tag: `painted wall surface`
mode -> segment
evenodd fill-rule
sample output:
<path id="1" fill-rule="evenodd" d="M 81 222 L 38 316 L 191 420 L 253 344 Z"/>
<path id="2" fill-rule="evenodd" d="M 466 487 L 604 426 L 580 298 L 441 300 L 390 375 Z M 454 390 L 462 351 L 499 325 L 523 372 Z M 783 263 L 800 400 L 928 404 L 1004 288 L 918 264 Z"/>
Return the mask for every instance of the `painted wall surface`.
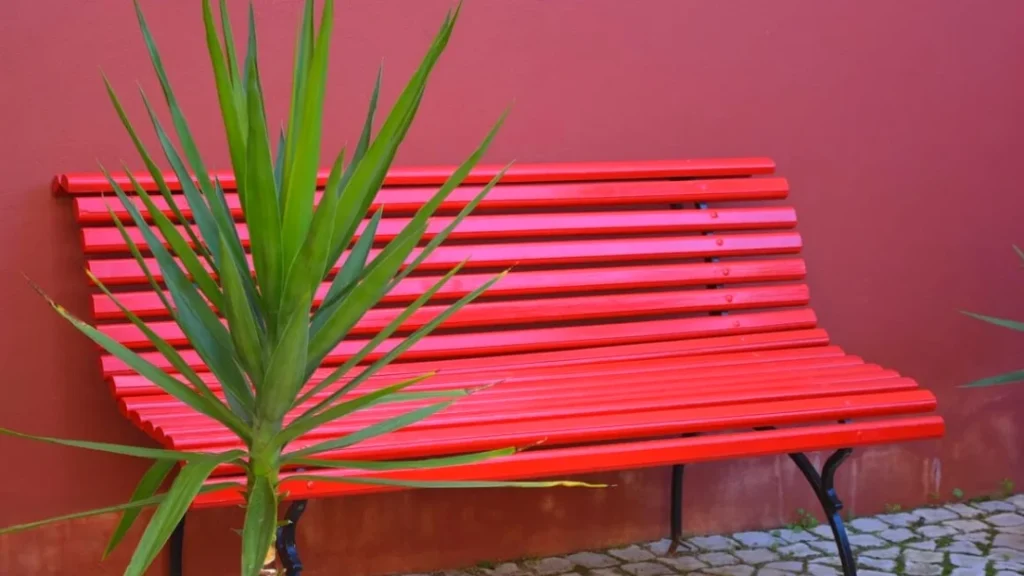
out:
<path id="1" fill-rule="evenodd" d="M 958 308 L 1024 317 L 1021 264 L 1009 248 L 1020 236 L 1024 111 L 1024 37 L 1018 33 L 1024 6 L 1019 0 L 697 1 L 671 0 L 470 0 L 399 159 L 400 164 L 457 163 L 469 152 L 513 98 L 515 109 L 487 160 L 567 161 L 763 155 L 774 157 L 791 184 L 805 240 L 814 307 L 838 344 L 875 362 L 895 367 L 937 392 L 949 430 L 945 441 L 865 449 L 844 468 L 839 484 L 853 513 L 878 512 L 886 503 L 912 505 L 960 487 L 970 495 L 996 490 L 1004 477 L 1023 481 L 1024 386 L 967 392 L 956 386 L 976 378 L 1021 366 L 1015 334 L 966 319 Z M 128 101 L 128 112 L 141 123 L 144 110 L 133 92 L 137 78 L 150 95 L 159 95 L 128 3 L 118 0 L 5 0 L 0 27 L 0 425 L 37 433 L 144 444 L 148 440 L 120 418 L 97 372 L 97 351 L 46 308 L 21 279 L 24 271 L 77 313 L 89 312 L 80 251 L 69 204 L 48 194 L 49 179 L 56 172 L 94 170 L 96 160 L 140 166 L 101 89 L 100 66 Z M 365 574 L 430 569 L 662 537 L 667 531 L 668 471 L 652 470 L 610 475 L 617 488 L 601 491 L 412 493 L 313 503 L 299 532 L 311 574 Z M 378 61 L 386 61 L 384 103 L 392 101 L 443 17 L 449 0 L 340 1 L 324 132 L 328 151 L 355 139 Z M 144 468 L 136 461 L 0 439 L 0 525 L 121 502 Z M 685 527 L 696 532 L 778 525 L 812 504 L 809 491 L 785 457 L 694 466 L 687 470 Z M 210 165 L 227 166 L 197 2 L 143 0 L 170 75 Z M 115 518 L 102 517 L 0 539 L 0 574 L 119 574 L 127 549 L 102 566 L 97 560 Z M 265 81 L 274 123 L 284 117 L 298 0 L 256 0 Z M 191 515 L 186 566 L 194 574 L 232 573 L 236 565 L 238 510 L 222 510 Z M 236 31 L 244 29 L 244 4 L 231 0 Z"/>

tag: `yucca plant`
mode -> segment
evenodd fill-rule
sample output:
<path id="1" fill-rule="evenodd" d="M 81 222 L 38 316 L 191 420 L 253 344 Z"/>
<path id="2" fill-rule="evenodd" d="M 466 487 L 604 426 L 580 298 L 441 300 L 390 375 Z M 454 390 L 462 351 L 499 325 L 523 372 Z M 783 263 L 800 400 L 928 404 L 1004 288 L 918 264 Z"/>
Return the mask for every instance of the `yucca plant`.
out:
<path id="1" fill-rule="evenodd" d="M 460 9 L 450 11 L 426 54 L 376 134 L 372 136 L 380 74 L 373 89 L 364 127 L 350 156 L 338 153 L 320 200 L 315 202 L 327 71 L 334 8 L 332 0 L 324 0 L 319 23 L 315 28 L 313 0 L 306 0 L 298 35 L 289 120 L 272 151 L 257 56 L 257 37 L 250 5 L 247 56 L 239 63 L 224 0 L 220 0 L 218 26 L 208 0 L 202 0 L 203 21 L 230 155 L 250 239 L 253 273 L 218 180 L 211 177 L 165 73 L 160 55 L 137 2 L 138 21 L 178 138 L 177 147 L 162 126 L 149 100 L 141 94 L 163 153 L 177 177 L 194 217 L 192 223 L 182 215 L 151 153 L 146 149 L 108 81 L 109 98 L 174 218 L 166 216 L 134 177 L 129 180 L 147 210 L 141 212 L 106 170 L 102 170 L 146 243 L 137 247 L 116 215 L 114 220 L 157 295 L 224 390 L 215 394 L 173 348 L 119 301 L 121 309 L 178 372 L 169 375 L 48 298 L 50 305 L 84 334 L 167 393 L 235 433 L 246 448 L 217 453 L 195 453 L 32 436 L 7 430 L 2 433 L 35 440 L 155 460 L 127 504 L 7 528 L 0 532 L 23 530 L 54 521 L 113 512 L 122 513 L 106 552 L 114 548 L 145 507 L 156 508 L 124 573 L 142 575 L 198 493 L 240 486 L 206 482 L 216 467 L 231 463 L 246 471 L 241 574 L 251 576 L 261 569 L 278 525 L 279 477 L 282 467 L 362 469 L 371 471 L 464 464 L 515 452 L 510 449 L 416 461 L 360 462 L 320 459 L 316 456 L 388 433 L 430 416 L 474 390 L 419 392 L 405 390 L 428 375 L 353 395 L 356 388 L 497 281 L 501 274 L 456 302 L 367 367 L 362 361 L 459 271 L 458 265 L 418 298 L 356 354 L 313 385 L 309 378 L 325 357 L 382 297 L 426 259 L 501 178 L 501 172 L 440 232 L 411 257 L 423 239 L 428 219 L 483 155 L 500 127 L 503 116 L 469 157 L 374 258 L 368 258 L 382 211 L 377 209 L 356 241 L 352 242 L 419 107 L 429 75 L 451 36 Z M 348 435 L 292 450 L 289 443 L 318 427 L 373 405 L 436 398 L 435 402 Z M 415 483 L 416 487 L 577 485 L 571 482 Z M 141 256 L 145 248 L 156 258 L 170 299 Z M 314 307 L 314 292 L 326 280 L 331 285 L 320 307 Z M 359 477 L 361 483 L 403 484 L 394 480 Z M 160 490 L 177 465 L 181 466 L 166 492 Z M 97 286 L 117 302 L 100 280 L 91 277 Z M 328 271 L 340 260 L 340 271 L 332 277 Z M 319 481 L 355 481 L 319 476 Z"/>
<path id="2" fill-rule="evenodd" d="M 1021 369 L 998 375 L 980 379 L 962 386 L 966 388 L 984 387 L 1014 383 L 1020 382 L 1024 381 L 1024 369 Z M 963 311 L 964 314 L 982 321 L 1019 332 L 1024 332 L 1024 322 L 984 315 L 967 311 Z M 1013 248 L 1017 255 L 1024 261 L 1024 251 L 1019 247 L 1014 244 Z"/>

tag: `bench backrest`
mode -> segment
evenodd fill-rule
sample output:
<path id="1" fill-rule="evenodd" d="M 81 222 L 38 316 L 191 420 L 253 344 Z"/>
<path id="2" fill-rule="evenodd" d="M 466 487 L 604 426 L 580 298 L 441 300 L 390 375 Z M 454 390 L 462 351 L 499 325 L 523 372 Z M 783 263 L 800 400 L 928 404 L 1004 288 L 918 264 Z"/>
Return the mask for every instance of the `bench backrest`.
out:
<path id="1" fill-rule="evenodd" d="M 560 362 L 619 357 L 638 358 L 672 354 L 765 349 L 824 339 L 809 308 L 804 262 L 796 256 L 801 247 L 793 208 L 779 204 L 789 193 L 786 179 L 766 176 L 775 169 L 771 160 L 756 159 L 524 165 L 513 169 L 475 211 L 423 265 L 384 299 L 326 359 L 325 364 L 340 364 L 447 270 L 469 257 L 467 267 L 436 296 L 441 305 L 469 292 L 504 268 L 514 268 L 482 298 L 451 317 L 442 328 L 407 351 L 401 359 L 442 367 L 449 359 L 517 354 L 513 362 L 542 363 L 558 351 Z M 184 336 L 169 318 L 109 216 L 108 205 L 127 223 L 127 215 L 101 176 L 72 173 L 56 178 L 53 189 L 73 196 L 74 212 L 81 226 L 87 267 L 168 341 L 186 348 Z M 389 241 L 452 170 L 428 168 L 392 171 L 373 208 L 385 206 L 377 239 Z M 105 332 L 164 367 L 167 363 L 107 297 L 97 291 L 92 298 L 93 314 Z M 427 237 L 442 229 L 495 171 L 484 166 L 448 198 L 428 230 Z M 118 395 L 134 395 L 156 390 L 111 355 L 102 354 L 102 369 Z M 429 305 L 408 319 L 405 332 L 424 325 L 441 307 Z M 237 219 L 241 217 L 237 195 L 229 192 L 228 202 Z M 202 371 L 198 356 L 186 349 L 183 357 Z M 219 175 L 226 188 L 234 186 L 230 173 Z M 129 227 L 129 233 L 144 248 L 139 231 Z M 370 360 L 394 346 L 388 340 Z M 188 218 L 187 202 L 182 196 L 177 201 Z M 247 237 L 244 223 L 238 224 L 243 240 Z M 139 178 L 150 188 L 152 180 Z"/>

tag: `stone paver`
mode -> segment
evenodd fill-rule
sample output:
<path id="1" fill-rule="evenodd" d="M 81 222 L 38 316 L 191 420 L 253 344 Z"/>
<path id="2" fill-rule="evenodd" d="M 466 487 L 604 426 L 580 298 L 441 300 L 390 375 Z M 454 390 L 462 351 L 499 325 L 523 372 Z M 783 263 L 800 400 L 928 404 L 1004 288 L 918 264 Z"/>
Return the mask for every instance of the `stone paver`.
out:
<path id="1" fill-rule="evenodd" d="M 947 504 L 945 507 L 964 518 L 974 518 L 984 513 L 983 511 L 971 506 L 961 503 Z"/>
<path id="2" fill-rule="evenodd" d="M 907 562 L 904 568 L 904 573 L 913 576 L 940 576 L 944 570 L 942 566 L 938 564 L 932 564 L 912 562 Z"/>
<path id="3" fill-rule="evenodd" d="M 483 569 L 482 572 L 487 576 L 518 576 L 529 573 L 526 570 L 515 563 L 507 562 L 509 563 L 501 563 L 490 569 Z"/>
<path id="4" fill-rule="evenodd" d="M 989 513 L 1005 511 L 1011 512 L 1015 510 L 1016 506 L 1011 502 L 996 500 L 990 500 L 992 501 L 979 502 L 972 505 L 985 512 Z"/>
<path id="5" fill-rule="evenodd" d="M 914 511 L 914 515 L 921 519 L 926 523 L 931 524 L 949 520 L 953 520 L 959 518 L 957 514 L 945 508 L 925 508 Z"/>
<path id="6" fill-rule="evenodd" d="M 896 559 L 900 554 L 900 548 L 896 547 L 891 547 L 891 548 L 867 550 L 864 551 L 859 554 L 857 558 L 864 557 L 868 557 L 884 559 Z"/>
<path id="7" fill-rule="evenodd" d="M 769 549 L 762 548 L 747 550 L 737 550 L 732 553 L 744 563 L 750 565 L 754 565 L 777 561 L 779 557 L 776 553 Z"/>
<path id="8" fill-rule="evenodd" d="M 856 534 L 848 536 L 851 545 L 855 550 L 859 548 L 874 548 L 886 546 L 888 543 L 871 534 Z"/>
<path id="9" fill-rule="evenodd" d="M 786 542 L 791 543 L 805 542 L 817 540 L 817 537 L 813 534 L 805 530 L 800 530 L 781 529 L 772 533 Z"/>
<path id="10" fill-rule="evenodd" d="M 648 543 L 645 547 L 657 556 L 664 556 L 668 553 L 672 546 L 671 540 L 667 539 L 663 539 L 658 541 Z M 688 545 L 686 549 L 689 549 Z"/>
<path id="11" fill-rule="evenodd" d="M 984 567 L 975 567 L 973 568 L 955 568 L 950 572 L 950 576 L 985 576 L 987 572 Z"/>
<path id="12" fill-rule="evenodd" d="M 582 553 L 573 554 L 567 557 L 573 564 L 589 569 L 605 568 L 618 565 L 619 561 L 611 556 L 593 552 L 580 552 Z"/>
<path id="13" fill-rule="evenodd" d="M 963 520 L 958 520 L 948 521 L 943 524 L 960 532 L 967 533 L 985 530 L 989 527 L 985 523 L 978 520 L 970 519 Z"/>
<path id="14" fill-rule="evenodd" d="M 753 548 L 762 547 L 768 547 L 776 545 L 779 543 L 777 539 L 767 532 L 742 532 L 733 534 L 733 539 L 739 542 L 744 546 Z"/>
<path id="15" fill-rule="evenodd" d="M 943 525 L 926 525 L 917 529 L 917 532 L 926 538 L 933 539 L 939 538 L 947 536 L 951 536 L 958 533 L 958 530 L 952 527 Z"/>
<path id="16" fill-rule="evenodd" d="M 740 564 L 735 565 L 707 569 L 703 572 L 723 576 L 752 576 L 756 569 L 751 566 Z"/>
<path id="17" fill-rule="evenodd" d="M 785 561 L 783 562 L 777 562 L 765 565 L 765 569 L 771 569 L 792 572 L 799 572 L 803 570 L 804 565 L 802 562 L 790 561 Z"/>
<path id="18" fill-rule="evenodd" d="M 953 541 L 948 545 L 937 549 L 942 552 L 948 553 L 969 554 L 979 556 L 983 553 L 982 552 L 977 545 L 971 542 L 959 541 Z"/>
<path id="19" fill-rule="evenodd" d="M 832 540 L 834 537 L 830 526 L 826 524 L 821 524 L 809 530 L 821 538 Z"/>
<path id="20" fill-rule="evenodd" d="M 897 566 L 897 562 L 894 560 L 890 560 L 867 557 L 861 557 L 857 559 L 858 567 L 864 566 L 863 567 L 881 570 L 891 572 L 895 570 Z"/>
<path id="21" fill-rule="evenodd" d="M 819 564 L 810 564 L 807 568 L 806 572 L 813 576 L 835 576 L 839 574 L 839 571 L 831 567 Z"/>
<path id="22" fill-rule="evenodd" d="M 659 558 L 659 561 L 681 572 L 686 573 L 703 569 L 708 567 L 707 564 L 691 556 L 681 556 L 683 557 Z"/>
<path id="23" fill-rule="evenodd" d="M 903 551 L 903 556 L 907 563 L 941 563 L 944 558 L 944 554 L 940 552 L 931 552 L 909 549 Z"/>
<path id="24" fill-rule="evenodd" d="M 880 532 L 890 528 L 890 525 L 877 519 L 868 517 L 869 518 L 857 518 L 848 523 L 848 527 L 860 532 Z"/>
<path id="25" fill-rule="evenodd" d="M 656 557 L 653 553 L 635 545 L 624 548 L 609 550 L 608 554 L 628 563 L 637 563 L 652 560 Z"/>
<path id="26" fill-rule="evenodd" d="M 783 528 L 772 530 L 738 532 L 730 535 L 697 535 L 675 545 L 666 539 L 603 550 L 582 551 L 554 557 L 483 565 L 476 568 L 435 573 L 434 576 L 840 576 L 842 568 L 830 526 L 820 525 L 805 529 Z M 951 504 L 871 517 L 847 519 L 848 536 L 858 562 L 858 573 L 862 576 L 1024 576 L 1024 494 L 1006 499 Z"/>
<path id="27" fill-rule="evenodd" d="M 826 554 L 831 553 L 837 553 L 837 547 L 834 541 L 816 541 L 812 542 L 809 542 L 806 544 Z"/>
<path id="28" fill-rule="evenodd" d="M 778 554 L 784 558 L 806 558 L 820 555 L 820 552 L 802 542 L 778 548 Z"/>
<path id="29" fill-rule="evenodd" d="M 885 514 L 874 517 L 893 526 L 900 527 L 905 527 L 912 526 L 920 522 L 920 518 L 913 514 L 909 513 L 897 513 L 893 514 Z"/>
<path id="30" fill-rule="evenodd" d="M 758 571 L 757 576 L 794 576 L 795 572 L 784 571 L 775 569 L 767 568 L 763 568 Z"/>
<path id="31" fill-rule="evenodd" d="M 1003 513 L 990 516 L 985 519 L 988 523 L 998 527 L 1015 527 L 1024 525 L 1024 516 L 1014 513 Z"/>
<path id="32" fill-rule="evenodd" d="M 999 561 L 1011 561 L 1024 563 L 1024 552 L 1023 552 L 1009 548 L 993 547 L 989 552 L 989 557 Z"/>
<path id="33" fill-rule="evenodd" d="M 913 539 L 918 536 L 906 528 L 894 528 L 892 529 L 887 529 L 880 532 L 876 535 L 890 542 L 899 543 Z"/>
<path id="34" fill-rule="evenodd" d="M 569 573 L 575 566 L 566 558 L 553 557 L 539 560 L 526 562 L 526 566 L 534 573 L 540 576 L 545 576 L 549 575 Z"/>
<path id="35" fill-rule="evenodd" d="M 723 536 L 704 536 L 691 538 L 689 542 L 702 550 L 717 551 L 729 550 L 740 547 L 736 542 Z"/>
<path id="36" fill-rule="evenodd" d="M 990 544 L 993 535 L 988 532 L 971 532 L 973 533 L 955 535 L 952 540 L 971 542 L 982 544 Z"/>
<path id="37" fill-rule="evenodd" d="M 698 556 L 699 560 L 708 564 L 714 567 L 737 564 L 739 561 L 736 557 L 726 553 L 717 552 Z"/>
<path id="38" fill-rule="evenodd" d="M 654 562 L 639 562 L 626 564 L 622 566 L 622 570 L 633 576 L 665 576 L 672 575 L 674 572 L 666 565 Z"/>
<path id="39" fill-rule="evenodd" d="M 993 546 L 1010 548 L 1022 551 L 1024 551 L 1024 536 L 1011 534 L 997 534 L 992 542 Z"/>
<path id="40" fill-rule="evenodd" d="M 950 553 L 949 556 L 950 563 L 955 566 L 965 568 L 984 568 L 988 561 L 984 558 L 972 555 Z"/>

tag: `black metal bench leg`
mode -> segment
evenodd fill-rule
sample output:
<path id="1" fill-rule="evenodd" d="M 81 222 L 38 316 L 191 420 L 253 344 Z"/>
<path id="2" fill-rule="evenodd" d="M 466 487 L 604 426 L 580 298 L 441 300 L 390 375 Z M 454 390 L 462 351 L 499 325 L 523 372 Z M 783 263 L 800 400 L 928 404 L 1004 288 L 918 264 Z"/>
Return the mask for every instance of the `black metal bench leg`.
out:
<path id="1" fill-rule="evenodd" d="M 173 531 L 170 539 L 169 560 L 169 572 L 170 576 L 182 576 L 183 572 L 183 549 L 185 529 L 185 518 L 183 517 Z"/>
<path id="2" fill-rule="evenodd" d="M 289 576 L 301 576 L 303 566 L 298 554 L 296 540 L 296 526 L 307 506 L 307 500 L 296 500 L 291 503 L 285 515 L 287 523 L 277 529 L 276 547 L 278 556 L 285 570 L 284 575 Z"/>
<path id="3" fill-rule="evenodd" d="M 670 505 L 671 547 L 674 549 L 682 536 L 682 504 L 683 484 L 685 465 L 680 464 L 672 466 L 671 493 Z"/>
<path id="4" fill-rule="evenodd" d="M 823 508 L 835 538 L 843 570 L 844 576 L 856 576 L 856 563 L 840 513 L 843 505 L 836 493 L 834 486 L 834 476 L 837 469 L 848 456 L 852 453 L 852 449 L 844 448 L 833 453 L 826 461 L 820 474 L 815 469 L 805 454 L 795 453 L 789 455 L 812 486 L 819 501 Z"/>

